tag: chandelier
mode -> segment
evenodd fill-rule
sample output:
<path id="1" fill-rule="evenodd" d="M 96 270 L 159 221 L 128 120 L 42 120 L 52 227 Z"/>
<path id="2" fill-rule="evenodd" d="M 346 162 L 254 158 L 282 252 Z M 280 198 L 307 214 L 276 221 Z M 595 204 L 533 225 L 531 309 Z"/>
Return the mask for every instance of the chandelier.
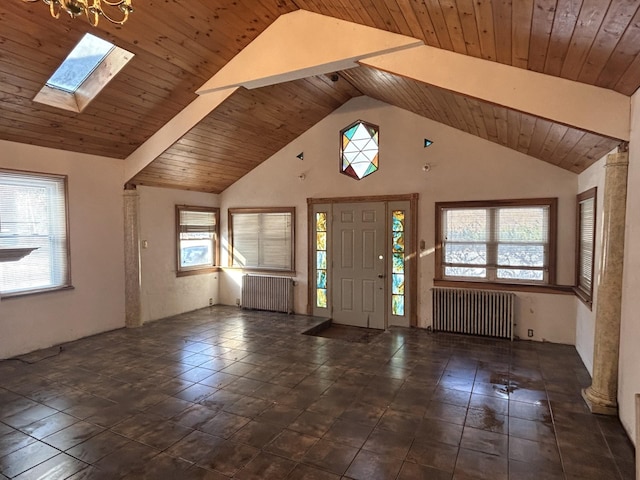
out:
<path id="1" fill-rule="evenodd" d="M 97 26 L 100 17 L 103 17 L 112 23 L 120 25 L 124 24 L 127 20 L 130 13 L 133 12 L 132 0 L 42 0 L 45 4 L 49 5 L 51 15 L 55 18 L 59 18 L 61 10 L 67 13 L 73 18 L 86 14 L 87 19 L 92 26 Z M 114 11 L 119 10 L 118 17 L 113 17 L 108 14 Z M 40 0 L 21 0 L 29 4 Z M 103 5 L 108 8 L 108 13 L 103 9 Z"/>

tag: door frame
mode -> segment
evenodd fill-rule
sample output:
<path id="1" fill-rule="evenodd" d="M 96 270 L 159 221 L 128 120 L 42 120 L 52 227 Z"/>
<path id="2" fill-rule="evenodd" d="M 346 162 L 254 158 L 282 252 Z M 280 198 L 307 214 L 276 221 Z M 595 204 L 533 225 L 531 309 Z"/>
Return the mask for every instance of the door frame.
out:
<path id="1" fill-rule="evenodd" d="M 410 267 L 408 278 L 409 314 L 410 327 L 417 327 L 417 292 L 418 240 L 418 207 L 419 193 L 388 195 L 349 197 L 307 198 L 307 254 L 307 315 L 313 315 L 312 301 L 315 296 L 315 254 L 313 247 L 314 243 L 315 229 L 314 205 L 319 204 L 386 202 L 409 201 L 411 214 L 409 220 L 411 229 L 410 238 L 410 247 L 405 253 Z"/>

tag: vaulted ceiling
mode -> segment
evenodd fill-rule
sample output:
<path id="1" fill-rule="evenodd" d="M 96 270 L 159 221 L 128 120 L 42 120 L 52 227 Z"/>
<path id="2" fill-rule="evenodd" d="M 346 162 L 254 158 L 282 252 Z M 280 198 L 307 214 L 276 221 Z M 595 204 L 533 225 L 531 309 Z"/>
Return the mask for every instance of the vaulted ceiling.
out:
<path id="1" fill-rule="evenodd" d="M 3 0 L 0 10 L 0 139 L 125 159 L 195 99 L 197 90 L 281 15 L 301 9 L 421 39 L 426 45 L 608 89 L 629 96 L 640 87 L 640 2 L 629 0 L 345 0 L 135 0 L 135 11 L 124 26 L 114 26 L 103 20 L 96 29 L 81 19 L 51 18 L 45 3 Z M 218 193 L 354 96 L 366 95 L 519 151 L 574 172 L 581 172 L 621 141 L 369 67 L 363 66 L 338 72 L 338 80 L 322 75 L 251 90 L 240 88 L 133 178 L 132 183 L 190 189 Z M 91 32 L 136 55 L 83 113 L 71 113 L 36 103 L 31 100 L 85 32 Z"/>

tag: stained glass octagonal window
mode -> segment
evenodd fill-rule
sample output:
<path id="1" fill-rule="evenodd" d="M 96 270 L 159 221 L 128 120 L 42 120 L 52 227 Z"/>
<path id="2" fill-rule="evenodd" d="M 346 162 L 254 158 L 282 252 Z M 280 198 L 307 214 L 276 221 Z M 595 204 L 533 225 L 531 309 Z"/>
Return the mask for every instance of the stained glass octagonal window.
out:
<path id="1" fill-rule="evenodd" d="M 379 154 L 379 127 L 375 125 L 359 120 L 341 131 L 341 152 L 340 150 L 341 161 L 340 172 L 353 178 L 359 180 L 378 170 Z"/>

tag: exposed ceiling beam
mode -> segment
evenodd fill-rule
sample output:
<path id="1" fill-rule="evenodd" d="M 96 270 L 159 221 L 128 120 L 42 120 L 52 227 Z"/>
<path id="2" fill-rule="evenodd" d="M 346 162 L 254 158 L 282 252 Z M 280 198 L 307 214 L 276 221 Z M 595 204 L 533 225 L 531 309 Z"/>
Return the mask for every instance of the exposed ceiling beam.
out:
<path id="1" fill-rule="evenodd" d="M 281 16 L 219 71 L 196 92 L 200 94 L 206 94 L 217 90 L 235 86 L 242 86 L 251 89 L 338 71 L 358 66 L 357 61 L 362 58 L 393 52 L 422 45 L 422 40 L 302 10 L 298 10 Z"/>
<path id="2" fill-rule="evenodd" d="M 428 46 L 414 48 L 359 60 L 360 64 L 486 101 L 556 122 L 613 138 L 628 141 L 630 133 L 630 98 L 614 91 L 594 86 L 456 53 Z"/>
<path id="3" fill-rule="evenodd" d="M 160 129 L 125 159 L 125 184 L 138 173 L 169 148 L 237 90 L 237 88 L 229 88 L 225 90 L 220 90 L 209 95 L 198 97 Z"/>
<path id="4" fill-rule="evenodd" d="M 421 40 L 301 10 L 281 16 L 219 71 L 196 93 L 202 94 L 164 126 L 125 160 L 125 184 L 202 120 L 241 86 L 251 89 L 359 66 L 356 61 L 366 56 L 377 55 L 422 45 Z"/>
<path id="5" fill-rule="evenodd" d="M 613 91 L 424 45 L 418 39 L 302 10 L 298 10 L 281 16 L 212 77 L 197 93 L 202 94 L 125 160 L 125 182 L 132 178 L 221 104 L 240 86 L 251 89 L 350 68 L 360 64 L 432 85 L 451 91 L 590 132 L 621 140 L 629 140 L 630 98 Z"/>

